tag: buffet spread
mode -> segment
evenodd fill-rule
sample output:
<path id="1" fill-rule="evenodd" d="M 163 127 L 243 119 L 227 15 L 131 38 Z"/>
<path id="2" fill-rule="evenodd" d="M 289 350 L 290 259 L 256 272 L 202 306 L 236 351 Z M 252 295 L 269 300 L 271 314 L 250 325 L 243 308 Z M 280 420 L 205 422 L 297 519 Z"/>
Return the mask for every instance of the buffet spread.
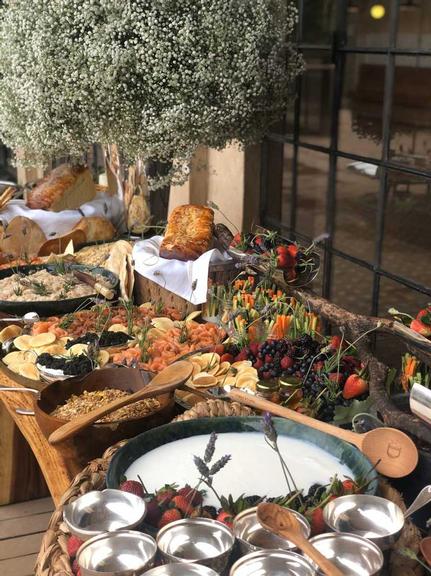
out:
<path id="1" fill-rule="evenodd" d="M 418 557 L 420 537 L 398 504 L 381 495 L 381 475 L 398 479 L 414 472 L 419 452 L 409 436 L 395 427 L 386 427 L 374 395 L 376 374 L 365 345 L 381 324 L 359 333 L 350 326 L 328 326 L 333 308 L 321 298 L 317 307 L 308 292 L 320 269 L 319 249 L 282 238 L 277 232 L 257 227 L 249 232 L 232 231 L 217 220 L 217 206 L 183 205 L 172 210 L 163 236 L 142 239 L 123 236 L 110 194 L 95 189 L 87 169 L 61 166 L 29 192 L 24 205 L 5 196 L 0 244 L 1 371 L 39 393 L 34 399 L 34 414 L 43 435 L 60 450 L 71 441 L 90 459 L 120 440 L 128 439 L 111 459 L 103 491 L 88 492 L 65 506 L 61 552 L 66 574 L 188 575 L 351 574 L 371 575 L 388 572 L 387 550 L 394 551 L 407 526 L 416 536 L 397 553 L 407 563 Z M 399 369 L 386 372 L 384 386 L 389 399 L 402 395 L 413 412 L 427 422 L 419 394 L 429 394 L 430 372 L 423 355 L 408 351 Z M 189 420 L 177 415 L 217 402 L 248 406 L 247 416 Z M 426 348 L 431 312 L 429 307 L 403 325 L 401 312 L 394 310 L 398 329 Z M 136 284 L 150 285 L 152 295 L 161 287 L 159 298 L 138 302 Z M 56 214 L 59 228 L 51 233 Z M 203 304 L 194 294 L 206 294 Z M 166 291 L 177 298 L 165 300 Z"/>

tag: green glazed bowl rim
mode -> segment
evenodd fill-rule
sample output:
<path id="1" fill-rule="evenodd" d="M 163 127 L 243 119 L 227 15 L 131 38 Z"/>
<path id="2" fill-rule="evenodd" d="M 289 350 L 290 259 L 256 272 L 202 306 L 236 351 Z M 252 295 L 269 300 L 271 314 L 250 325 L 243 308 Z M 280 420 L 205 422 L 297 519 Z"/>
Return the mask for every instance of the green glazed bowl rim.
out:
<path id="1" fill-rule="evenodd" d="M 126 471 L 136 459 L 161 446 L 181 439 L 199 435 L 209 434 L 214 431 L 218 434 L 232 432 L 246 433 L 251 432 L 263 432 L 263 418 L 255 416 L 247 417 L 231 417 L 203 418 L 184 421 L 174 422 L 151 429 L 131 439 L 115 453 L 111 460 L 106 477 L 106 487 L 111 488 L 118 488 Z M 378 475 L 369 460 L 354 446 L 343 440 L 287 419 L 274 417 L 273 422 L 278 434 L 309 442 L 329 453 L 350 469 L 354 478 L 366 476 L 370 482 L 364 491 L 365 494 L 376 494 L 378 487 Z"/>

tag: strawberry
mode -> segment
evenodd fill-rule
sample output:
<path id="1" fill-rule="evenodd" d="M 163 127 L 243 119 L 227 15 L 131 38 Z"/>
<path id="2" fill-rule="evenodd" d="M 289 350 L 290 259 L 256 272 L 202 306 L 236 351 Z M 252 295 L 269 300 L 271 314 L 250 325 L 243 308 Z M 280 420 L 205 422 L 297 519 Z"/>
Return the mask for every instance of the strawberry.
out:
<path id="1" fill-rule="evenodd" d="M 347 379 L 344 385 L 343 392 L 343 399 L 351 399 L 360 396 L 369 390 L 369 385 L 367 381 L 357 374 L 351 374 Z"/>
<path id="2" fill-rule="evenodd" d="M 279 246 L 276 248 L 277 260 L 277 267 L 283 269 L 288 269 L 293 268 L 296 264 L 296 258 L 292 256 L 292 255 L 287 246 Z"/>
<path id="3" fill-rule="evenodd" d="M 259 343 L 257 342 L 251 342 L 249 345 L 249 349 L 252 354 L 256 357 L 259 351 Z"/>
<path id="4" fill-rule="evenodd" d="M 167 510 L 162 514 L 162 515 L 159 521 L 158 526 L 159 529 L 174 521 L 182 519 L 182 517 L 181 513 L 178 509 L 172 508 Z"/>
<path id="5" fill-rule="evenodd" d="M 415 319 L 410 323 L 410 328 L 414 331 L 424 336 L 424 337 L 428 337 L 431 336 L 431 326 L 424 324 L 422 321 Z"/>
<path id="6" fill-rule="evenodd" d="M 284 370 L 288 369 L 289 368 L 293 365 L 293 360 L 292 358 L 288 356 L 285 356 L 281 359 L 280 364 L 281 368 Z"/>
<path id="7" fill-rule="evenodd" d="M 222 344 L 218 344 L 214 346 L 213 351 L 221 356 L 224 354 L 224 345 Z"/>
<path id="8" fill-rule="evenodd" d="M 313 370 L 317 372 L 321 372 L 323 370 L 324 366 L 324 362 L 322 361 L 315 361 L 313 365 Z"/>
<path id="9" fill-rule="evenodd" d="M 233 524 L 233 518 L 232 514 L 223 510 L 221 510 L 217 516 L 216 520 L 226 525 L 230 528 L 232 528 Z"/>
<path id="10" fill-rule="evenodd" d="M 329 372 L 328 377 L 330 381 L 338 384 L 342 384 L 344 377 L 342 373 L 337 372 L 335 373 L 330 373 Z"/>
<path id="11" fill-rule="evenodd" d="M 428 308 L 421 309 L 418 313 L 416 317 L 416 320 L 420 321 L 421 323 L 431 327 L 431 306 L 426 307 Z"/>
<path id="12" fill-rule="evenodd" d="M 240 233 L 237 233 L 233 238 L 230 245 L 233 247 L 234 247 L 241 243 L 242 242 L 242 238 Z"/>
<path id="13" fill-rule="evenodd" d="M 291 256 L 296 260 L 298 252 L 298 247 L 294 244 L 290 244 L 288 247 L 288 251 Z"/>
<path id="14" fill-rule="evenodd" d="M 266 354 L 264 360 L 265 363 L 270 364 L 273 362 L 273 356 L 269 354 Z"/>
<path id="15" fill-rule="evenodd" d="M 74 558 L 76 555 L 78 550 L 83 543 L 83 541 L 77 537 L 73 535 L 71 536 L 70 536 L 67 542 L 67 551 L 69 555 L 70 558 Z"/>
<path id="16" fill-rule="evenodd" d="M 157 526 L 162 514 L 162 511 L 155 499 L 153 499 L 147 502 L 147 509 L 145 519 L 145 521 L 153 526 Z"/>
<path id="17" fill-rule="evenodd" d="M 126 480 L 126 481 L 121 484 L 120 483 L 119 489 L 126 492 L 131 493 L 142 498 L 144 497 L 144 490 L 142 485 L 139 481 L 131 480 Z"/>
<path id="18" fill-rule="evenodd" d="M 162 504 L 167 504 L 176 494 L 176 490 L 170 485 L 165 485 L 165 486 L 158 490 L 156 494 L 156 499 L 159 504 L 164 505 Z"/>
<path id="19" fill-rule="evenodd" d="M 342 343 L 342 339 L 341 336 L 337 335 L 335 335 L 330 338 L 330 340 L 329 345 L 332 349 L 337 350 L 341 347 Z"/>
<path id="20" fill-rule="evenodd" d="M 242 349 L 239 354 L 235 357 L 235 361 L 242 361 L 247 360 L 248 357 L 248 353 L 246 349 Z"/>
<path id="21" fill-rule="evenodd" d="M 310 523 L 311 529 L 311 536 L 314 536 L 323 533 L 326 529 L 325 523 L 323 517 L 323 512 L 322 508 L 315 508 L 312 512 L 308 517 Z"/>
<path id="22" fill-rule="evenodd" d="M 75 559 L 72 564 L 72 571 L 75 576 L 81 576 L 81 573 L 80 568 L 76 559 Z"/>
<path id="23" fill-rule="evenodd" d="M 228 353 L 223 353 L 225 354 L 221 355 L 220 362 L 229 362 L 231 365 L 234 361 L 234 357 L 233 355 Z"/>
<path id="24" fill-rule="evenodd" d="M 177 494 L 184 497 L 193 507 L 199 506 L 202 504 L 203 500 L 202 494 L 197 490 L 193 488 L 187 485 L 177 491 Z"/>
<path id="25" fill-rule="evenodd" d="M 264 363 L 262 359 L 258 359 L 254 362 L 253 367 L 258 370 L 263 367 Z"/>
<path id="26" fill-rule="evenodd" d="M 175 508 L 179 510 L 184 514 L 188 514 L 192 511 L 193 507 L 190 503 L 184 496 L 178 495 L 171 500 L 171 501 L 170 505 Z"/>
<path id="27" fill-rule="evenodd" d="M 347 479 L 342 482 L 343 492 L 344 495 L 351 494 L 355 494 L 358 488 L 356 484 L 353 480 L 349 479 Z"/>

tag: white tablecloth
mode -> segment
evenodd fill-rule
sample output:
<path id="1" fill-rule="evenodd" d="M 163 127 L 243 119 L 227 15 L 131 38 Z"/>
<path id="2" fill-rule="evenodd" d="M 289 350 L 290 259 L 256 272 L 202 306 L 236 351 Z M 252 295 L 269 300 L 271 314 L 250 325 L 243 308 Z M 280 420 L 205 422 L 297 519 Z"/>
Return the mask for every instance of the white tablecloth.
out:
<path id="1" fill-rule="evenodd" d="M 163 237 L 158 235 L 153 237 L 136 243 L 133 250 L 133 258 L 136 271 L 141 275 L 183 298 L 195 305 L 203 304 L 207 301 L 208 280 L 209 263 L 218 263 L 230 260 L 230 256 L 215 249 L 208 251 L 196 260 L 186 262 L 161 258 L 158 253 Z"/>

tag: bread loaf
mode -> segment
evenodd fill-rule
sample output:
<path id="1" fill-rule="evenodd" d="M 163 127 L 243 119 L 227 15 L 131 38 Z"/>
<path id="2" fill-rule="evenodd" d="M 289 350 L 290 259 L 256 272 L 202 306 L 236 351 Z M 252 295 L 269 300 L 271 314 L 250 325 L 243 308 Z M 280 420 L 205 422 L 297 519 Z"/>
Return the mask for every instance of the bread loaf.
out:
<path id="1" fill-rule="evenodd" d="M 85 232 L 87 242 L 104 241 L 110 241 L 115 237 L 116 231 L 111 221 L 103 217 L 95 216 L 93 217 L 84 217 L 74 226 L 73 230 L 81 230 Z"/>
<path id="2" fill-rule="evenodd" d="M 34 188 L 27 194 L 27 207 L 34 209 L 42 209 L 57 212 L 69 209 L 77 209 L 83 204 L 94 199 L 96 192 L 95 184 L 89 169 L 83 166 L 71 166 L 67 164 L 62 164 L 56 168 L 49 174 Z"/>
<path id="3" fill-rule="evenodd" d="M 176 259 L 186 261 L 196 259 L 209 249 L 212 241 L 214 214 L 210 208 L 194 205 L 184 205 L 178 207 L 173 210 L 169 218 L 168 223 L 160 249 L 160 257 L 168 259 Z"/>

